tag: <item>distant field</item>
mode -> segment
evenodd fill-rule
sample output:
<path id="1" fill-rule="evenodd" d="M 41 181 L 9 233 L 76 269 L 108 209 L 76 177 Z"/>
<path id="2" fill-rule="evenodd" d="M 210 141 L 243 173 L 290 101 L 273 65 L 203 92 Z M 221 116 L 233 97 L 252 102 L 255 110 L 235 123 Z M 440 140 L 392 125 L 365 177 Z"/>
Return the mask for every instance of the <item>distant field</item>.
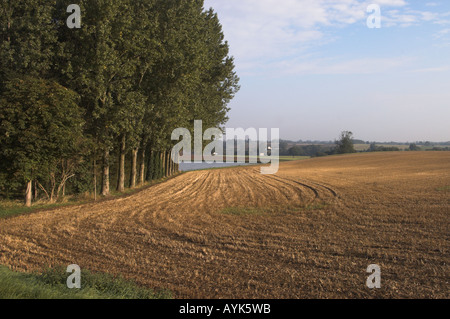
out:
<path id="1" fill-rule="evenodd" d="M 279 157 L 280 161 L 280 162 L 293 161 L 308 159 L 311 157 L 307 156 L 281 156 Z"/>
<path id="2" fill-rule="evenodd" d="M 70 207 L 61 207 L 48 211 L 0 220 L 0 263 L 23 271 L 38 271 L 50 265 L 67 265 L 75 262 L 83 269 L 123 276 L 155 291 L 166 289 L 178 298 L 449 298 L 448 282 L 449 262 L 450 152 L 391 152 L 332 156 L 282 163 L 277 175 L 260 175 L 258 166 L 189 172 L 125 198 Z M 370 290 L 365 286 L 369 264 L 379 264 L 382 274 L 382 289 Z"/>
<path id="3" fill-rule="evenodd" d="M 280 161 L 284 162 L 285 161 L 292 161 L 308 159 L 311 157 L 309 156 L 279 156 Z M 249 162 L 249 160 L 259 160 L 260 157 L 258 155 L 257 157 L 251 156 L 246 156 L 246 162 Z M 237 161 L 237 158 L 236 159 Z"/>
<path id="4" fill-rule="evenodd" d="M 410 145 L 400 144 L 375 144 L 379 147 L 395 147 L 401 150 L 405 150 L 409 149 Z M 371 145 L 367 144 L 355 144 L 354 146 L 357 151 L 365 151 L 369 149 Z M 422 150 L 430 150 L 434 148 L 435 147 L 444 148 L 447 146 L 439 146 L 429 145 L 431 146 L 418 145 L 421 149 Z"/>
<path id="5" fill-rule="evenodd" d="M 356 151 L 367 151 L 370 147 L 370 145 L 366 144 L 354 144 L 354 147 Z"/>
<path id="6" fill-rule="evenodd" d="M 379 147 L 395 147 L 401 150 L 404 150 L 409 149 L 409 145 L 400 144 L 396 145 L 386 144 L 375 144 Z M 367 151 L 370 147 L 370 145 L 368 144 L 355 144 L 354 146 L 356 151 Z"/>

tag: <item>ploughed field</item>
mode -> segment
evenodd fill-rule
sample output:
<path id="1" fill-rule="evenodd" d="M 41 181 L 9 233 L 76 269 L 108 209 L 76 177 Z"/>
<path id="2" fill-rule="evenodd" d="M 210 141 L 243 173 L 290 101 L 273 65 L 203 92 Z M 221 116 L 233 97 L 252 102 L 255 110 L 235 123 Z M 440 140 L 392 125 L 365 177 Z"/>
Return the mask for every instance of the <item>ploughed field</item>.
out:
<path id="1" fill-rule="evenodd" d="M 189 172 L 125 198 L 57 209 L 0 220 L 0 263 L 21 271 L 36 271 L 48 266 L 78 264 L 83 269 L 119 274 L 151 288 L 166 288 L 178 298 L 449 298 L 450 152 L 399 152 L 337 156 L 282 163 L 276 175 L 261 175 L 258 167 L 242 167 L 216 170 Z M 366 286 L 367 268 L 371 263 L 381 266 L 382 289 L 369 290 Z"/>

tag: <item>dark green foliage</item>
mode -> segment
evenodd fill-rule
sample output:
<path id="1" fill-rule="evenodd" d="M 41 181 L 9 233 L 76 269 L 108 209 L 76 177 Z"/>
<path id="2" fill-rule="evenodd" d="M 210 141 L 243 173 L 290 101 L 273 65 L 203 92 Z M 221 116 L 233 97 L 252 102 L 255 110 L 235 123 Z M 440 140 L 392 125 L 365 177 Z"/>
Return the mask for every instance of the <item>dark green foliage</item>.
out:
<path id="1" fill-rule="evenodd" d="M 336 144 L 336 153 L 339 154 L 355 153 L 357 151 L 354 149 L 353 138 L 353 133 L 348 131 L 345 131 L 341 133 L 340 139 L 335 142 Z"/>
<path id="2" fill-rule="evenodd" d="M 427 151 L 450 151 L 450 147 L 433 147 L 432 149 L 428 149 Z"/>
<path id="3" fill-rule="evenodd" d="M 2 174 L 7 175 L 10 180 L 22 184 L 28 181 L 44 177 L 50 172 L 55 172 L 56 168 L 61 160 L 71 160 L 80 152 L 83 140 L 83 125 L 82 112 L 77 103 L 79 99 L 78 94 L 65 88 L 54 82 L 27 77 L 13 79 L 4 83 L 6 89 L 0 97 L 0 142 L 2 146 L 0 150 L 0 165 Z"/>
<path id="4" fill-rule="evenodd" d="M 19 0 L 15 1 L 7 0 L 1 0 L 0 5 L 0 64 L 3 75 L 7 75 L 11 72 L 18 74 L 26 74 L 31 76 L 47 78 L 51 76 L 52 60 L 53 60 L 57 43 L 57 33 L 53 17 L 55 9 L 54 2 L 45 0 Z M 2 76 L 1 81 L 7 77 Z"/>
<path id="5" fill-rule="evenodd" d="M 212 10 L 203 10 L 204 1 L 164 0 L 81 0 L 77 2 L 82 12 L 82 29 L 69 29 L 66 25 L 68 0 L 47 1 L 43 0 L 0 0 L 0 93 L 7 108 L 2 109 L 2 139 L 0 179 L 2 194 L 23 192 L 25 183 L 37 179 L 44 188 L 49 189 L 50 197 L 59 196 L 61 181 L 67 178 L 66 192 L 77 193 L 92 192 L 94 187 L 93 177 L 96 175 L 108 196 L 109 180 L 118 181 L 118 189 L 123 190 L 126 172 L 137 171 L 136 167 L 131 168 L 124 162 L 131 150 L 145 155 L 147 180 L 157 179 L 172 173 L 167 171 L 167 160 L 162 164 L 160 154 L 172 149 L 171 132 L 178 127 L 193 128 L 193 120 L 203 120 L 205 128 L 222 126 L 227 120 L 228 104 L 239 88 L 233 62 L 217 16 Z M 30 86 L 18 88 L 11 84 L 16 78 L 30 82 Z M 40 114 L 40 105 L 53 105 Z M 53 93 L 59 100 L 49 100 Z M 97 163 L 95 175 L 93 164 Z M 19 114 L 25 111 L 25 118 Z"/>
<path id="6" fill-rule="evenodd" d="M 288 155 L 293 156 L 302 156 L 319 157 L 328 155 L 326 152 L 330 151 L 329 147 L 318 145 L 298 145 L 294 146 L 288 150 Z"/>
<path id="7" fill-rule="evenodd" d="M 163 177 L 163 173 L 162 156 L 161 158 L 162 154 L 161 152 L 155 152 L 154 159 L 154 178 L 152 179 L 159 179 Z"/>
<path id="8" fill-rule="evenodd" d="M 150 181 L 161 179 L 163 176 L 163 169 L 161 159 L 161 153 L 159 152 L 153 151 L 150 157 L 149 158 L 148 169 L 148 173 L 147 180 Z"/>
<path id="9" fill-rule="evenodd" d="M 74 176 L 71 180 L 69 185 L 70 189 L 69 188 L 70 193 L 78 194 L 89 193 L 94 189 L 93 180 L 93 170 L 92 163 L 84 159 L 76 168 L 74 172 Z"/>
<path id="10" fill-rule="evenodd" d="M 289 145 L 287 141 L 280 140 L 279 145 L 279 154 L 282 156 L 286 155 L 290 155 L 289 152 Z"/>
<path id="11" fill-rule="evenodd" d="M 373 143 L 371 144 L 370 145 L 370 149 L 369 147 L 368 152 L 386 152 L 399 151 L 401 150 L 397 147 L 378 146 L 374 143 Z"/>

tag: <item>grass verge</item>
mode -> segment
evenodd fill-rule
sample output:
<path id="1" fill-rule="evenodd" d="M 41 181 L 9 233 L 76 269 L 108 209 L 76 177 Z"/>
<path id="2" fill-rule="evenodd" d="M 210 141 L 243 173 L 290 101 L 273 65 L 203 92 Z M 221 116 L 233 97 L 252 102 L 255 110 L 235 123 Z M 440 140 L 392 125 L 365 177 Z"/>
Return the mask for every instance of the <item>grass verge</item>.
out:
<path id="1" fill-rule="evenodd" d="M 30 274 L 12 271 L 4 266 L 0 266 L 0 299 L 172 299 L 171 293 L 165 290 L 157 291 L 142 287 L 131 281 L 127 281 L 121 277 L 115 277 L 111 275 L 102 273 L 92 273 L 82 269 L 81 278 L 81 289 L 68 289 L 66 282 L 70 274 L 65 272 L 65 268 L 61 267 L 46 270 L 41 274 Z"/>
<path id="2" fill-rule="evenodd" d="M 73 205 L 79 205 L 85 203 L 81 201 L 76 201 L 64 203 L 46 204 L 44 203 L 40 204 L 36 204 L 31 207 L 26 207 L 21 203 L 17 201 L 2 201 L 0 204 L 0 219 L 28 213 L 32 213 L 32 212 L 40 210 L 44 210 L 61 207 Z"/>

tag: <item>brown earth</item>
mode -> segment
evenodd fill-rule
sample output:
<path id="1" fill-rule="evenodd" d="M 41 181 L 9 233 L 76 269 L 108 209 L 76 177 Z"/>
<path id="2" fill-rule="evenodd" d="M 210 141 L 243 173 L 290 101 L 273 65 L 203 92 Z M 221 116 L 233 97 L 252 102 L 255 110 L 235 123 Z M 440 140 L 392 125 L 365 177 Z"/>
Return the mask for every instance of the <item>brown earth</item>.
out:
<path id="1" fill-rule="evenodd" d="M 0 221 L 0 263 L 17 270 L 32 271 L 48 266 L 78 264 L 82 268 L 122 275 L 149 287 L 170 289 L 176 298 L 449 298 L 449 266 L 450 152 L 403 152 L 336 156 L 281 164 L 279 173 L 273 176 L 260 175 L 258 167 L 250 167 L 190 172 L 126 198 L 52 210 Z M 382 289 L 371 290 L 365 286 L 369 264 L 379 264 L 382 272 Z"/>

